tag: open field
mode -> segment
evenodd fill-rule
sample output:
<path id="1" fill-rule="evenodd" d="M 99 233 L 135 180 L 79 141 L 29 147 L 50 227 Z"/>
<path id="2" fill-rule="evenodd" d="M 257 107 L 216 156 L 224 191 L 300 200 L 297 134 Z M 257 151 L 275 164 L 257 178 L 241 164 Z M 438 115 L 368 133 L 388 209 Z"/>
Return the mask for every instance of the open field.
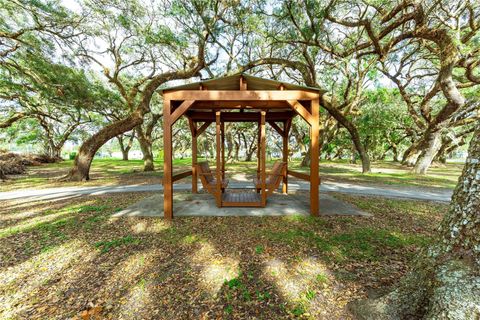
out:
<path id="1" fill-rule="evenodd" d="M 345 305 L 350 301 L 391 285 L 409 269 L 409 263 L 419 249 L 431 242 L 434 231 L 447 208 L 444 204 L 335 195 L 339 199 L 355 204 L 362 210 L 372 213 L 373 217 L 321 217 L 317 219 L 299 216 L 258 218 L 232 217 L 178 218 L 171 222 L 156 218 L 110 218 L 111 214 L 150 194 L 138 193 L 100 196 L 40 203 L 2 202 L 0 214 L 0 319 L 60 319 L 90 315 L 105 319 L 153 319 L 222 318 L 243 319 L 250 317 L 274 319 L 298 317 L 309 318 L 351 319 Z"/>
<path id="2" fill-rule="evenodd" d="M 26 175 L 13 176 L 11 180 L 4 182 L 0 182 L 0 190 L 4 191 L 31 188 L 39 188 L 69 186 L 88 186 L 111 185 L 140 184 L 157 184 L 161 182 L 163 163 L 159 161 L 155 162 L 156 172 L 142 172 L 142 160 L 133 160 L 125 161 L 113 159 L 95 159 L 92 165 L 91 180 L 87 182 L 59 182 L 58 178 L 66 174 L 72 165 L 72 161 L 68 160 L 58 163 L 39 166 L 29 167 Z M 321 177 L 323 181 L 332 181 L 349 182 L 357 184 L 371 184 L 380 185 L 385 184 L 403 186 L 416 186 L 432 188 L 438 187 L 453 189 L 461 172 L 463 164 L 449 164 L 441 166 L 433 166 L 427 175 L 421 176 L 411 174 L 408 168 L 392 162 L 380 162 L 372 164 L 372 174 L 362 174 L 360 164 L 353 165 L 346 162 L 339 162 L 325 161 L 320 164 Z M 233 164 L 227 164 L 226 168 L 230 177 L 241 180 L 250 180 L 256 169 L 256 162 L 240 162 Z M 179 172 L 190 168 L 191 159 L 176 159 L 174 163 L 175 171 Z M 291 161 L 290 168 L 308 173 L 308 168 L 301 168 L 299 161 Z M 191 178 L 185 178 L 183 182 L 187 181 Z"/>

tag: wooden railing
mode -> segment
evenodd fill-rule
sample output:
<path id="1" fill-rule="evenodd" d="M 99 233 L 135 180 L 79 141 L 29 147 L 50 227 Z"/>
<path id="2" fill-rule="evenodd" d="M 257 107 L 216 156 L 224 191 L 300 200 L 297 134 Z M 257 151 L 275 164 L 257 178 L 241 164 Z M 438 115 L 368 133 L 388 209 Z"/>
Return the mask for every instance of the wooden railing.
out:
<path id="1" fill-rule="evenodd" d="M 188 171 L 183 172 L 173 175 L 172 178 L 172 182 L 174 182 L 184 178 L 192 175 L 192 170 L 190 170 Z"/>
<path id="2" fill-rule="evenodd" d="M 298 178 L 302 180 L 310 181 L 310 175 L 308 174 L 303 173 L 295 171 L 289 170 L 288 169 L 287 174 L 292 176 Z"/>

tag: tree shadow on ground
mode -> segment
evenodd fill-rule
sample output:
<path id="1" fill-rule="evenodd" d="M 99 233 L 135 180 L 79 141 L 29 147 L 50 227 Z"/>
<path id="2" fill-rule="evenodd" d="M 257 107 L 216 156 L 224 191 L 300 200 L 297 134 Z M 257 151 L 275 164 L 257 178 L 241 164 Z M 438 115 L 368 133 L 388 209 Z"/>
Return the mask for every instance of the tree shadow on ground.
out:
<path id="1" fill-rule="evenodd" d="M 124 194 L 87 198 L 94 203 L 83 203 L 83 209 L 47 222 L 47 234 L 37 228 L 28 229 L 1 239 L 8 249 L 14 252 L 23 250 L 27 240 L 33 243 L 30 251 L 10 261 L 2 260 L 0 270 L 9 280 L 5 282 L 0 281 L 0 299 L 6 307 L 3 316 L 31 318 L 71 318 L 86 312 L 107 319 L 117 319 L 288 318 L 299 316 L 335 319 L 350 318 L 344 307 L 347 302 L 355 298 L 364 297 L 369 287 L 391 285 L 408 267 L 409 256 L 421 245 L 410 236 L 415 233 L 427 234 L 433 226 L 417 216 L 407 215 L 410 206 L 390 205 L 385 213 L 386 201 L 367 208 L 375 215 L 370 218 L 344 217 L 323 217 L 316 219 L 295 216 L 262 218 L 242 217 L 220 217 L 178 218 L 171 222 L 156 218 L 110 218 L 111 213 L 120 207 L 138 200 L 142 196 Z M 70 206 L 81 205 L 82 198 L 66 203 Z M 40 244 L 45 234 L 49 237 L 46 247 Z M 419 202 L 417 206 L 424 207 L 426 217 L 428 204 Z M 363 202 L 366 198 L 356 197 L 351 202 Z M 404 225 L 407 220 L 412 226 Z"/>

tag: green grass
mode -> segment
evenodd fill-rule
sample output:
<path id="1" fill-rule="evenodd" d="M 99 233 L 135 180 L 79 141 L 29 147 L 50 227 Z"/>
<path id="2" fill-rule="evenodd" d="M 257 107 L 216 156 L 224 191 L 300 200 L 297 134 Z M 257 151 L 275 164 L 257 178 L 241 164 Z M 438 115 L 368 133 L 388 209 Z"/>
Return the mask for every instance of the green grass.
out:
<path id="1" fill-rule="evenodd" d="M 280 230 L 263 230 L 262 235 L 271 241 L 276 242 L 282 242 L 287 245 L 296 248 L 301 248 L 306 244 L 311 247 L 314 247 L 325 254 L 325 259 L 332 259 L 337 262 L 351 259 L 360 260 L 381 261 L 384 257 L 383 252 L 398 249 L 402 249 L 413 246 L 424 246 L 430 242 L 430 239 L 421 234 L 407 233 L 394 227 L 386 229 L 379 227 L 356 227 L 352 218 L 347 217 L 343 219 L 339 218 L 339 222 L 343 222 L 347 225 L 351 225 L 348 231 L 331 233 L 329 232 L 320 232 L 312 230 L 311 226 L 319 225 L 316 221 L 307 218 L 304 220 L 310 227 L 296 228 L 287 228 Z M 404 204 L 407 201 L 387 200 L 384 202 L 380 202 L 383 208 L 389 208 L 384 203 L 389 203 L 396 207 L 397 211 L 410 206 Z M 370 206 L 368 211 L 375 211 L 380 208 Z M 425 208 L 420 208 L 420 211 Z"/>
<path id="2" fill-rule="evenodd" d="M 110 251 L 112 249 L 121 246 L 131 244 L 138 244 L 140 243 L 140 239 L 135 238 L 130 235 L 124 237 L 111 240 L 104 241 L 100 241 L 95 243 L 95 247 L 100 249 L 102 253 L 106 253 Z"/>
<path id="3" fill-rule="evenodd" d="M 4 182 L 1 186 L 2 191 L 26 188 L 52 187 L 76 185 L 102 185 L 144 183 L 161 183 L 163 161 L 154 160 L 156 171 L 152 172 L 143 172 L 143 160 L 133 160 L 125 161 L 117 159 L 94 159 L 91 169 L 92 181 L 80 183 L 61 183 L 51 177 L 59 177 L 66 174 L 73 164 L 73 160 L 68 160 L 58 163 L 33 167 L 29 167 L 29 174 L 19 177 L 14 180 Z M 324 181 L 328 180 L 367 184 L 382 184 L 398 186 L 440 187 L 454 189 L 463 166 L 459 164 L 448 164 L 442 167 L 432 167 L 427 175 L 412 175 L 410 169 L 404 167 L 397 163 L 386 161 L 372 163 L 372 173 L 362 174 L 360 164 L 352 165 L 345 161 L 321 161 L 320 166 L 321 177 Z M 235 163 L 226 164 L 227 175 L 242 173 L 252 176 L 256 173 L 257 163 L 240 161 Z M 190 169 L 191 163 L 190 157 L 182 159 L 175 159 L 173 163 L 174 171 L 178 172 Z M 308 173 L 310 168 L 300 167 L 300 160 L 293 160 L 289 162 L 289 168 Z M 267 169 L 273 164 L 274 160 L 270 160 L 267 165 Z M 211 167 L 215 166 L 214 160 L 210 159 Z"/>

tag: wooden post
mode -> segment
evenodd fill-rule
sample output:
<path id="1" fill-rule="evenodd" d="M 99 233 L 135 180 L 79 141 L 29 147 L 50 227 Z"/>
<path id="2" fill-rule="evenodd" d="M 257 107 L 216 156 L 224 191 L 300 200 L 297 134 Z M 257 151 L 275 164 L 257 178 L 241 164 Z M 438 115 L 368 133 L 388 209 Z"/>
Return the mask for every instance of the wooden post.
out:
<path id="1" fill-rule="evenodd" d="M 259 119 L 258 122 L 257 142 L 257 178 L 260 179 L 261 175 L 261 119 Z"/>
<path id="2" fill-rule="evenodd" d="M 286 163 L 286 164 L 285 168 L 283 173 L 282 171 L 283 179 L 282 191 L 284 194 L 288 194 L 288 174 L 287 176 L 288 168 L 288 136 L 287 125 L 287 121 L 285 121 L 283 126 L 284 130 L 284 133 L 282 137 L 283 141 L 282 156 L 282 161 Z"/>
<path id="3" fill-rule="evenodd" d="M 319 98 L 311 100 L 311 128 L 310 132 L 311 148 L 310 171 L 310 212 L 312 216 L 319 216 L 319 149 Z"/>
<path id="4" fill-rule="evenodd" d="M 164 100 L 163 115 L 164 128 L 163 132 L 164 138 L 164 174 L 163 178 L 164 198 L 164 218 L 170 220 L 173 218 L 173 199 L 172 176 L 172 126 L 170 120 L 171 111 L 171 107 L 170 100 Z"/>
<path id="5" fill-rule="evenodd" d="M 266 206 L 266 140 L 265 119 L 266 112 L 261 110 L 260 128 L 260 140 L 261 142 L 259 147 L 260 149 L 261 157 L 260 155 L 261 161 L 260 159 L 261 166 L 260 171 L 261 169 L 261 183 L 262 187 L 261 189 L 261 193 L 262 207 Z"/>
<path id="6" fill-rule="evenodd" d="M 221 129 L 221 114 L 218 110 L 216 113 L 216 201 L 217 207 L 221 207 L 222 197 L 221 186 L 222 188 L 221 182 L 222 184 L 221 167 L 221 137 L 220 133 Z"/>
<path id="7" fill-rule="evenodd" d="M 189 117 L 189 121 L 192 137 L 192 193 L 196 194 L 197 192 L 198 194 L 198 185 L 197 166 L 197 152 L 198 154 L 197 147 L 197 123 L 193 121 Z"/>
<path id="8" fill-rule="evenodd" d="M 222 175 L 222 182 L 225 178 L 225 123 L 223 122 L 221 122 L 221 150 L 222 152 L 221 157 L 222 167 L 221 165 Z"/>
<path id="9" fill-rule="evenodd" d="M 244 91 L 247 90 L 247 83 L 244 77 L 242 76 L 240 76 L 239 81 L 240 81 L 239 88 L 240 91 Z"/>

